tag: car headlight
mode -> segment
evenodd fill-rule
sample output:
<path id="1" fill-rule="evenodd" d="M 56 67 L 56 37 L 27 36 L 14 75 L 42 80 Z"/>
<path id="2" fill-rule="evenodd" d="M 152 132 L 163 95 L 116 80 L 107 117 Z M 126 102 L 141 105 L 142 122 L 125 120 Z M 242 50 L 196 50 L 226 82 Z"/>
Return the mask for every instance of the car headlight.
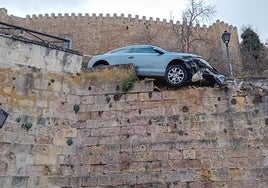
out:
<path id="1" fill-rule="evenodd" d="M 220 75 L 219 74 L 218 79 L 221 83 L 226 83 L 226 77 L 222 75 Z"/>

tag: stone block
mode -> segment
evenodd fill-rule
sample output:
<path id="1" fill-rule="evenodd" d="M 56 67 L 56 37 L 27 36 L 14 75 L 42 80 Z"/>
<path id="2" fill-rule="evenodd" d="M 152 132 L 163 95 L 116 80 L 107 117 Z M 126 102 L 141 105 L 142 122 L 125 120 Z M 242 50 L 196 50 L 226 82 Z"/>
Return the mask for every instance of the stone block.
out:
<path id="1" fill-rule="evenodd" d="M 87 104 L 85 105 L 89 104 L 93 104 L 93 96 L 89 95 L 90 96 L 81 96 L 81 104 Z"/>
<path id="2" fill-rule="evenodd" d="M 87 187 L 97 187 L 98 183 L 98 178 L 97 176 L 90 175 L 82 177 L 81 183 L 82 181 L 82 186 Z"/>
<path id="3" fill-rule="evenodd" d="M 53 155 L 46 155 L 40 154 L 36 154 L 35 164 L 40 165 L 56 165 L 57 160 L 57 156 Z"/>
<path id="4" fill-rule="evenodd" d="M 120 133 L 118 134 L 123 135 L 133 135 L 134 131 L 132 127 L 130 126 L 123 126 L 125 127 L 120 127 Z"/>
<path id="5" fill-rule="evenodd" d="M 133 151 L 136 152 L 145 152 L 147 149 L 147 144 L 143 143 L 136 143 L 138 144 L 134 144 L 133 147 Z"/>
<path id="6" fill-rule="evenodd" d="M 197 176 L 196 175 L 196 171 L 194 170 L 187 170 L 183 171 L 179 171 L 180 177 L 181 182 L 191 182 L 196 181 Z"/>
<path id="7" fill-rule="evenodd" d="M 73 138 L 77 136 L 77 129 L 75 128 L 72 128 L 68 129 L 62 129 L 63 137 L 69 138 Z"/>
<path id="8" fill-rule="evenodd" d="M 196 151 L 194 150 L 183 150 L 183 159 L 185 160 L 190 159 L 188 160 L 192 160 L 196 159 Z"/>
<path id="9" fill-rule="evenodd" d="M 75 95 L 68 95 L 67 98 L 67 102 L 74 105 L 75 104 L 80 104 L 80 100 L 81 100 L 79 96 Z"/>
<path id="10" fill-rule="evenodd" d="M 142 172 L 137 172 L 136 175 L 137 180 L 137 184 L 144 184 L 151 183 L 152 180 L 151 175 L 150 173 Z"/>
<path id="11" fill-rule="evenodd" d="M 29 164 L 28 166 L 27 164 L 25 175 L 30 176 L 42 176 L 44 173 L 44 167 L 43 165 L 39 165 Z"/>
<path id="12" fill-rule="evenodd" d="M 62 83 L 57 81 L 54 81 L 52 78 L 48 84 L 48 89 L 51 91 L 56 92 L 54 93 L 58 92 L 62 92 Z"/>
<path id="13" fill-rule="evenodd" d="M 14 88 L 10 87 L 7 86 L 3 88 L 3 93 L 6 94 L 11 94 L 13 90 L 13 89 Z"/>
<path id="14" fill-rule="evenodd" d="M 21 99 L 23 100 L 19 100 L 18 102 L 21 107 L 27 107 L 33 109 L 34 108 L 36 103 L 34 103 L 36 102 L 30 99 Z"/>
<path id="15" fill-rule="evenodd" d="M 124 183 L 127 185 L 136 185 L 137 184 L 137 180 L 136 175 L 135 173 L 124 173 Z"/>
<path id="16" fill-rule="evenodd" d="M 9 76 L 8 72 L 0 72 L 0 83 L 4 84 L 3 85 L 7 83 L 9 80 L 9 78 L 8 80 Z"/>
<path id="17" fill-rule="evenodd" d="M 110 186 L 116 186 L 123 185 L 125 182 L 125 178 L 124 174 L 111 174 L 110 177 Z"/>
<path id="18" fill-rule="evenodd" d="M 161 170 L 162 164 L 163 163 L 158 161 L 156 162 L 152 161 L 154 162 L 149 161 L 151 162 L 146 162 L 145 165 L 145 169 L 151 173 L 152 172 L 160 172 Z"/>
<path id="19" fill-rule="evenodd" d="M 150 98 L 148 93 L 139 93 L 138 96 L 139 100 L 142 101 L 150 101 Z"/>
<path id="20" fill-rule="evenodd" d="M 98 176 L 98 185 L 103 186 L 109 186 L 110 184 L 110 176 L 108 175 L 102 175 Z"/>
<path id="21" fill-rule="evenodd" d="M 222 159 L 223 166 L 230 168 L 233 168 L 240 167 L 240 165 L 238 165 L 238 159 L 240 158 L 229 157 L 227 158 Z M 216 158 L 213 158 L 213 160 L 216 160 Z M 245 159 L 243 160 L 248 160 L 246 159 Z M 220 161 L 220 158 L 219 159 Z"/>
<path id="22" fill-rule="evenodd" d="M 193 169 L 198 170 L 202 168 L 203 168 L 203 164 L 201 164 L 201 161 L 197 159 L 193 160 L 189 160 L 187 161 L 189 169 Z"/>
<path id="23" fill-rule="evenodd" d="M 9 132 L 7 131 L 3 132 L 5 131 L 1 132 L 0 133 L 0 141 L 4 143 L 18 143 L 19 141 L 19 133 Z"/>
<path id="24" fill-rule="evenodd" d="M 219 169 L 212 170 L 211 173 L 211 180 L 216 181 L 229 181 L 230 179 L 230 172 L 228 168 L 217 168 Z"/>
<path id="25" fill-rule="evenodd" d="M 29 144 L 30 145 L 35 144 L 35 140 L 34 136 L 28 135 L 20 135 L 19 138 L 19 143 L 22 144 Z"/>
<path id="26" fill-rule="evenodd" d="M 183 156 L 182 152 L 179 150 L 170 150 L 168 153 L 169 159 L 174 160 L 182 160 Z"/>
<path id="27" fill-rule="evenodd" d="M 170 150 L 172 146 L 172 143 L 170 142 L 166 142 L 168 143 L 159 143 L 151 144 L 150 147 L 151 150 L 159 151 L 163 151 Z"/>
<path id="28" fill-rule="evenodd" d="M 155 161 L 159 161 L 157 160 L 162 161 L 168 161 L 169 157 L 168 155 L 169 153 L 168 149 L 167 151 L 157 150 L 155 151 L 153 151 L 154 162 Z"/>
<path id="29" fill-rule="evenodd" d="M 75 153 L 75 148 L 73 147 L 63 147 L 62 154 L 63 155 L 74 155 Z"/>
<path id="30" fill-rule="evenodd" d="M 20 52 L 18 57 L 22 64 L 29 66 L 32 66 L 33 62 L 32 61 L 32 53 L 31 53 L 24 51 L 22 52 Z"/>
<path id="31" fill-rule="evenodd" d="M 29 177 L 25 176 L 13 176 L 12 179 L 11 183 L 11 187 L 27 187 Z"/>
<path id="32" fill-rule="evenodd" d="M 53 144 L 57 146 L 67 146 L 67 142 L 68 138 L 60 136 L 54 136 L 53 140 Z"/>
<path id="33" fill-rule="evenodd" d="M 8 170 L 7 171 L 8 165 L 6 162 L 2 161 L 0 161 L 0 175 L 3 175 L 7 174 Z"/>
<path id="34" fill-rule="evenodd" d="M 32 153 L 28 153 L 27 150 L 23 152 L 17 152 L 16 155 L 16 163 L 18 164 L 22 164 L 26 165 L 29 164 L 33 164 L 35 159 L 35 157 Z"/>
<path id="35" fill-rule="evenodd" d="M 230 178 L 233 180 L 243 180 L 247 179 L 246 174 L 246 170 L 242 168 L 233 168 L 231 169 L 230 170 Z"/>
<path id="36" fill-rule="evenodd" d="M 43 180 L 42 182 L 42 178 L 38 177 L 29 177 L 28 181 L 27 188 L 35 188 L 43 186 L 46 186 L 46 184 Z"/>
<path id="37" fill-rule="evenodd" d="M 128 172 L 136 172 L 134 173 L 138 172 L 141 172 L 146 170 L 143 162 L 132 162 L 128 164 Z"/>
<path id="38" fill-rule="evenodd" d="M 94 136 L 116 136 L 120 134 L 120 127 L 109 127 L 111 128 L 106 128 L 92 129 L 91 131 L 91 135 Z"/>
<path id="39" fill-rule="evenodd" d="M 135 125 L 131 127 L 134 129 L 134 133 L 138 135 L 140 134 L 144 134 L 146 130 L 146 129 L 145 125 Z"/>
<path id="40" fill-rule="evenodd" d="M 19 52 L 18 54 L 17 50 L 9 48 L 8 48 L 6 52 L 6 58 L 9 59 L 14 60 L 20 62 L 19 56 Z"/>
<path id="41" fill-rule="evenodd" d="M 47 179 L 48 188 L 49 187 L 64 187 L 68 186 L 67 187 L 71 185 L 71 178 L 67 176 L 49 176 Z"/>
<path id="42" fill-rule="evenodd" d="M 140 100 L 139 96 L 141 96 L 137 93 L 126 93 L 125 96 L 125 100 L 129 102 L 136 102 Z"/>
<path id="43" fill-rule="evenodd" d="M 48 102 L 44 100 L 37 100 L 36 102 L 36 106 L 43 108 L 46 108 L 48 106 Z"/>
<path id="44" fill-rule="evenodd" d="M 108 137 L 107 142 L 103 142 L 103 141 L 100 137 L 100 142 L 98 137 L 83 137 L 77 136 L 79 137 L 75 140 L 79 141 L 77 142 L 84 146 L 96 146 L 98 143 L 103 145 L 104 144 L 108 144 L 111 137 Z"/>
<path id="45" fill-rule="evenodd" d="M 0 46 L 0 55 L 1 59 L 2 59 L 6 58 L 7 48 L 2 46 Z M 1 41 L 2 43 L 2 40 Z"/>
<path id="46" fill-rule="evenodd" d="M 177 182 L 181 180 L 180 175 L 181 174 L 177 171 L 172 171 L 170 172 L 166 172 L 165 175 L 165 181 L 170 183 L 175 182 Z"/>
<path id="47" fill-rule="evenodd" d="M 247 178 L 251 180 L 258 180 L 262 179 L 267 178 L 267 166 L 265 169 L 261 168 L 257 168 L 251 169 L 248 170 L 248 174 Z"/>
<path id="48" fill-rule="evenodd" d="M 135 160 L 138 161 L 153 161 L 153 152 L 146 151 L 148 152 L 142 152 L 134 153 L 135 157 Z"/>
<path id="49" fill-rule="evenodd" d="M 40 78 L 36 78 L 34 81 L 34 85 L 36 89 L 40 89 L 45 90 L 49 87 L 48 86 L 49 81 L 46 79 Z"/>

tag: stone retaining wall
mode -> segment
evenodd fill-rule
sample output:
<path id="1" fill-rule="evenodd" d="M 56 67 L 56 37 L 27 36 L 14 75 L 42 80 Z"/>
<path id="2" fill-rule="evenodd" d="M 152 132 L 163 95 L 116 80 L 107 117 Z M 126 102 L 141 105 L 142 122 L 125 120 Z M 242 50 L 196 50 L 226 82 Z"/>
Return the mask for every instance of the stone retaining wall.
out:
<path id="1" fill-rule="evenodd" d="M 21 187 L 34 188 L 38 187 L 42 188 L 51 187 L 55 188 L 80 187 L 124 187 L 146 188 L 185 187 L 189 188 L 210 187 L 267 187 L 268 181 L 268 112 L 267 108 L 268 100 L 267 95 L 268 91 L 267 82 L 259 80 L 255 82 L 246 80 L 239 80 L 237 88 L 230 85 L 226 88 L 186 87 L 175 90 L 159 90 L 154 87 L 153 81 L 148 79 L 137 81 L 131 90 L 124 92 L 125 87 L 134 83 L 128 79 L 134 77 L 135 71 L 133 66 L 122 66 L 88 70 L 78 73 L 78 66 L 72 66 L 70 70 L 65 60 L 60 60 L 54 57 L 64 52 L 15 41 L 10 38 L 0 40 L 1 49 L 0 64 L 0 108 L 10 114 L 0 131 L 0 187 L 7 188 Z M 53 59 L 61 63 L 61 68 L 49 70 L 50 65 L 42 67 L 48 58 L 52 63 Z M 34 58 L 34 49 L 51 52 L 39 58 Z M 31 63 L 22 58 L 32 54 Z M 79 55 L 74 57 L 73 63 L 80 59 Z"/>
<path id="2" fill-rule="evenodd" d="M 68 51 L 64 49 L 56 49 L 48 46 L 43 43 L 37 43 L 33 41 L 29 40 L 25 38 L 15 36 L 3 34 L 0 33 L 0 68 L 10 68 L 14 70 L 20 70 L 22 66 L 28 66 L 43 72 L 52 72 L 60 74 L 65 74 L 67 73 L 76 74 L 81 72 L 82 60 L 82 55 L 76 52 Z"/>
<path id="3" fill-rule="evenodd" d="M 67 76 L 50 73 L 40 73 L 26 67 L 19 71 L 15 70 L 0 68 L 0 79 L 2 84 L 0 88 L 0 101 L 3 109 L 9 113 L 9 117 L 0 132 L 0 187 L 142 187 L 249 187 L 266 187 L 268 176 L 268 131 L 267 98 L 263 89 L 258 89 L 254 92 L 229 90 L 217 88 L 183 88 L 176 90 L 154 91 L 153 82 L 144 80 L 136 82 L 134 89 L 126 93 L 121 92 L 122 82 L 132 74 L 120 69 L 91 71 L 74 76 Z M 27 80 L 28 85 L 20 84 Z"/>

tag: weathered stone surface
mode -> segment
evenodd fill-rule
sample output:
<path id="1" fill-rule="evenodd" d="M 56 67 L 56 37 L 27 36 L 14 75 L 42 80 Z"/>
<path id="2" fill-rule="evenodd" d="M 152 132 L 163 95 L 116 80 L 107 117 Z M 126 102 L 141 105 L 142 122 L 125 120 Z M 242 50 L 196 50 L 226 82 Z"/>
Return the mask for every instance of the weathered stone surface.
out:
<path id="1" fill-rule="evenodd" d="M 82 56 L 77 54 L 73 54 L 69 52 L 66 52 L 54 49 L 51 49 L 47 47 L 36 45 L 31 44 L 31 48 L 27 48 L 29 43 L 4 37 L 0 39 L 6 41 L 5 44 L 9 43 L 9 45 L 0 45 L 6 53 L 2 57 L 1 67 L 9 67 L 15 69 L 19 69 L 18 65 L 22 66 L 26 66 L 33 67 L 33 63 L 35 68 L 41 70 L 49 72 L 56 72 L 61 75 L 63 72 L 76 74 L 81 72 Z M 34 53 L 35 49 L 41 52 L 41 54 Z M 63 57 L 59 57 L 58 53 L 59 54 L 63 54 Z M 46 51 L 50 51 L 53 53 L 46 53 Z M 68 58 L 64 58 L 64 56 L 68 56 Z M 54 87 L 58 83 L 54 83 Z M 38 82 L 34 83 L 39 85 Z M 55 87 L 58 88 L 60 87 Z"/>
<path id="2" fill-rule="evenodd" d="M 0 186 L 8 187 L 132 187 L 215 187 L 249 186 L 264 187 L 267 182 L 267 166 L 268 162 L 267 137 L 268 128 L 267 111 L 267 100 L 257 103 L 250 102 L 252 94 L 246 93 L 242 94 L 232 90 L 226 91 L 219 88 L 183 88 L 175 90 L 166 90 L 154 91 L 152 83 L 137 81 L 135 88 L 127 93 L 122 93 L 121 99 L 113 97 L 120 92 L 117 87 L 124 79 L 133 74 L 133 68 L 127 72 L 120 71 L 122 67 L 113 67 L 108 70 L 88 71 L 84 72 L 79 75 L 59 75 L 54 73 L 38 72 L 23 66 L 19 69 L 0 68 L 0 78 L 5 84 L 0 86 L 0 99 L 1 107 L 9 113 L 8 119 L 0 130 Z M 73 105 L 79 105 L 79 110 L 75 113 Z"/>
<path id="3" fill-rule="evenodd" d="M 196 159 L 196 155 L 195 150 L 183 150 L 183 159 L 187 160 L 188 159 L 192 160 Z"/>

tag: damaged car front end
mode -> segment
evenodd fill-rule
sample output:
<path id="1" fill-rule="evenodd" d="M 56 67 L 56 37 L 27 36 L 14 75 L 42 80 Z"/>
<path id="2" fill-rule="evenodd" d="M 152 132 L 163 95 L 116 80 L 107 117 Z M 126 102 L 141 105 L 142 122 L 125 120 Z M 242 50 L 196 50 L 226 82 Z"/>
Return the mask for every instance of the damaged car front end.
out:
<path id="1" fill-rule="evenodd" d="M 172 87 L 177 88 L 183 86 L 187 84 L 197 84 L 205 86 L 211 86 L 213 87 L 217 85 L 222 86 L 222 85 L 226 85 L 227 81 L 225 76 L 219 73 L 217 69 L 210 64 L 199 56 L 198 55 L 183 53 L 173 53 L 177 55 L 177 57 L 170 62 L 167 66 L 165 74 L 165 80 L 168 85 Z"/>
<path id="2" fill-rule="evenodd" d="M 227 81 L 225 76 L 219 73 L 217 69 L 211 65 L 206 61 L 200 57 L 195 57 L 190 60 L 187 63 L 190 68 L 191 76 L 192 74 L 191 82 L 195 83 L 198 82 L 203 82 L 211 86 L 220 85 L 226 85 L 226 81 Z"/>

